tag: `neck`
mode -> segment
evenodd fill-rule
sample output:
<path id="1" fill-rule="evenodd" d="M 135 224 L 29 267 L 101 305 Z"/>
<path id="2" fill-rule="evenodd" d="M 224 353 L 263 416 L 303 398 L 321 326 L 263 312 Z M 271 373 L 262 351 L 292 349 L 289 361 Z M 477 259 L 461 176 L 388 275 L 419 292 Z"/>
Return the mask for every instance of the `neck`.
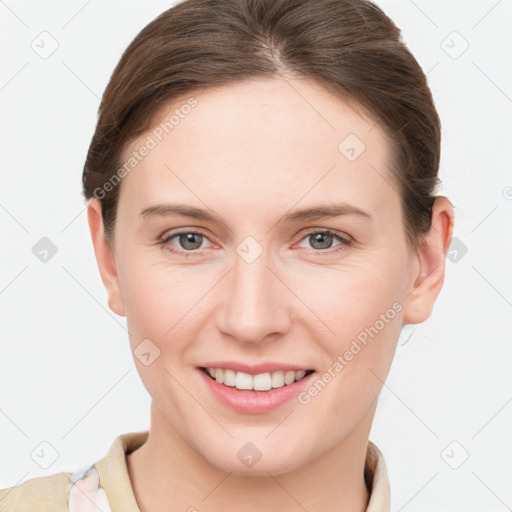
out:
<path id="1" fill-rule="evenodd" d="M 365 512 L 370 496 L 363 477 L 368 438 L 376 404 L 368 412 L 362 422 L 341 443 L 302 467 L 276 476 L 249 476 L 227 473 L 208 462 L 186 443 L 167 421 L 153 401 L 151 408 L 151 426 L 147 442 L 127 457 L 127 465 L 135 496 L 141 512 L 180 511 L 201 512 L 236 509 L 242 512 L 251 512 L 263 509 L 287 512 L 296 511 L 298 507 L 311 512 L 319 511 L 326 512 Z"/>

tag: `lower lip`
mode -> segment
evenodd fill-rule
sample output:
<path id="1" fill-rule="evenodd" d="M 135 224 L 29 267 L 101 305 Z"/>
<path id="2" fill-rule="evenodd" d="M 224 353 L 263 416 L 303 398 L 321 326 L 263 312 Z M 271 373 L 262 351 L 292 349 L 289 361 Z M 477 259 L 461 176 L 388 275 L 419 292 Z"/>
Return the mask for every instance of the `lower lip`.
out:
<path id="1" fill-rule="evenodd" d="M 221 402 L 240 412 L 246 413 L 257 414 L 265 413 L 273 410 L 297 396 L 304 387 L 306 387 L 311 379 L 315 375 L 315 371 L 292 384 L 273 389 L 267 391 L 239 390 L 234 387 L 226 386 L 217 382 L 211 378 L 202 370 L 198 370 L 206 384 L 216 398 Z"/>

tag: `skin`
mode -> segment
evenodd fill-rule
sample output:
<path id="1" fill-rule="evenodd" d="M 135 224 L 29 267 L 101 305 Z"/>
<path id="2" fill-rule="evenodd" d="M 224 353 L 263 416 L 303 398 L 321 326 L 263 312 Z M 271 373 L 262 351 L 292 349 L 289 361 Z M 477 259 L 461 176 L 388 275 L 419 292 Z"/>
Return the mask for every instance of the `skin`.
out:
<path id="1" fill-rule="evenodd" d="M 419 247 L 407 245 L 398 191 L 388 167 L 391 160 L 390 144 L 379 124 L 353 109 L 312 81 L 275 78 L 247 81 L 197 92 L 198 105 L 122 180 L 113 246 L 106 241 L 99 200 L 94 198 L 89 201 L 88 218 L 97 261 L 112 311 L 127 317 L 132 351 L 147 337 L 160 349 L 160 356 L 147 367 L 134 357 L 140 376 L 152 398 L 149 441 L 127 457 L 128 470 L 141 511 L 186 510 L 195 506 L 199 511 L 238 510 L 298 510 L 298 503 L 308 511 L 364 511 L 369 497 L 363 476 L 367 444 L 380 390 L 391 366 L 402 323 L 421 323 L 429 317 L 444 280 L 445 256 L 452 235 L 454 215 L 450 201 L 439 196 L 434 204 L 431 229 Z M 307 405 L 294 399 L 265 414 L 242 414 L 217 401 L 205 386 L 196 367 L 209 360 L 234 360 L 254 364 L 271 361 L 295 363 L 316 370 L 319 378 L 350 346 L 355 337 L 398 302 L 402 308 Z M 370 213 L 372 219 L 353 214 L 286 224 L 279 221 L 288 212 L 329 202 L 347 202 Z M 217 212 L 223 224 L 179 216 L 143 219 L 139 212 L 150 205 L 179 202 Z M 349 161 L 337 147 L 350 132 L 357 135 L 367 147 L 355 161 Z M 235 251 L 248 235 L 259 243 L 264 252 L 250 264 Z M 250 440 L 262 453 L 262 458 L 249 469 L 235 455 Z M 205 234 L 188 245 L 178 236 L 163 244 L 158 242 L 179 229 L 196 229 Z M 336 238 L 316 243 L 314 234 L 329 228 L 353 239 L 349 247 Z M 167 118 L 186 100 L 167 105 L 154 118 L 155 123 Z M 127 148 L 126 155 L 141 145 L 150 131 Z M 192 255 L 183 256 L 192 247 Z"/>

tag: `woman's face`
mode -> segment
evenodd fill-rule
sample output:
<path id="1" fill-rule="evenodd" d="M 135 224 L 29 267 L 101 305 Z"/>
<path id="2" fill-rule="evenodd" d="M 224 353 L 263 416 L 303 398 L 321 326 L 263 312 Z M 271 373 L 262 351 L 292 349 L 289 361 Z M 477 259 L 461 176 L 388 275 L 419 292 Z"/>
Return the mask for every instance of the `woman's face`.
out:
<path id="1" fill-rule="evenodd" d="M 378 123 L 360 115 L 312 81 L 267 79 L 214 88 L 173 103 L 159 114 L 155 127 L 131 144 L 124 157 L 138 161 L 122 180 L 115 231 L 114 278 L 109 288 L 109 304 L 118 314 L 126 315 L 136 366 L 157 410 L 160 430 L 174 431 L 209 462 L 226 471 L 276 474 L 302 466 L 347 440 L 368 437 L 379 392 L 390 366 L 403 321 L 407 321 L 408 300 L 420 267 L 416 255 L 407 247 L 398 191 L 390 171 L 391 149 Z M 230 379 L 241 387 L 276 385 L 275 391 L 238 391 Z M 216 382 L 202 370 L 205 366 L 220 368 L 214 374 L 231 385 Z M 294 384 L 282 384 L 304 375 L 290 370 L 315 370 Z M 337 215 L 314 213 L 323 208 Z M 170 211 L 179 204 L 182 212 Z"/>

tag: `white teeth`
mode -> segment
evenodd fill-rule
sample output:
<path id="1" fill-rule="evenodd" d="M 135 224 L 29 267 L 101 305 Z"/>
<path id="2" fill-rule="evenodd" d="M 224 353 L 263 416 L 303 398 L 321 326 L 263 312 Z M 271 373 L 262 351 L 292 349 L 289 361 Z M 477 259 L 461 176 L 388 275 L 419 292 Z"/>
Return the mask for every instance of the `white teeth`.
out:
<path id="1" fill-rule="evenodd" d="M 271 374 L 269 373 L 265 373 L 261 374 L 258 374 L 254 376 L 253 375 L 252 381 L 253 379 L 253 389 L 259 391 L 266 391 L 271 389 L 272 388 L 271 383 Z"/>
<path id="2" fill-rule="evenodd" d="M 282 387 L 285 385 L 284 378 L 284 372 L 282 371 L 278 371 L 273 373 L 272 372 L 271 383 L 272 388 L 277 388 Z"/>
<path id="3" fill-rule="evenodd" d="M 246 390 L 267 391 L 271 389 L 279 388 L 293 383 L 305 377 L 306 371 L 283 371 L 269 372 L 253 375 L 243 372 L 237 372 L 228 369 L 214 368 L 206 368 L 209 375 L 219 383 L 231 387 L 235 387 L 241 390 Z"/>
<path id="4" fill-rule="evenodd" d="M 217 381 L 217 382 L 222 383 L 224 382 L 224 378 L 223 371 L 220 369 L 215 369 L 214 371 L 214 375 L 211 376 Z M 211 370 L 213 369 L 210 369 L 210 376 L 211 374 Z"/>
<path id="5" fill-rule="evenodd" d="M 287 371 L 284 375 L 284 381 L 286 385 L 288 385 L 292 384 L 295 380 L 295 376 L 296 372 L 294 371 Z"/>
<path id="6" fill-rule="evenodd" d="M 306 371 L 302 370 L 297 372 L 296 371 L 296 375 L 295 380 L 299 380 L 303 378 L 305 375 Z"/>
<path id="7" fill-rule="evenodd" d="M 236 374 L 235 387 L 238 389 L 243 389 L 248 390 L 252 389 L 253 383 L 253 379 L 251 375 L 243 372 L 237 372 Z"/>
<path id="8" fill-rule="evenodd" d="M 216 377 L 217 382 L 225 384 L 226 386 L 235 387 L 235 379 L 236 375 L 234 371 L 230 370 L 226 370 L 218 369 L 220 372 L 218 375 L 216 371 Z"/>

